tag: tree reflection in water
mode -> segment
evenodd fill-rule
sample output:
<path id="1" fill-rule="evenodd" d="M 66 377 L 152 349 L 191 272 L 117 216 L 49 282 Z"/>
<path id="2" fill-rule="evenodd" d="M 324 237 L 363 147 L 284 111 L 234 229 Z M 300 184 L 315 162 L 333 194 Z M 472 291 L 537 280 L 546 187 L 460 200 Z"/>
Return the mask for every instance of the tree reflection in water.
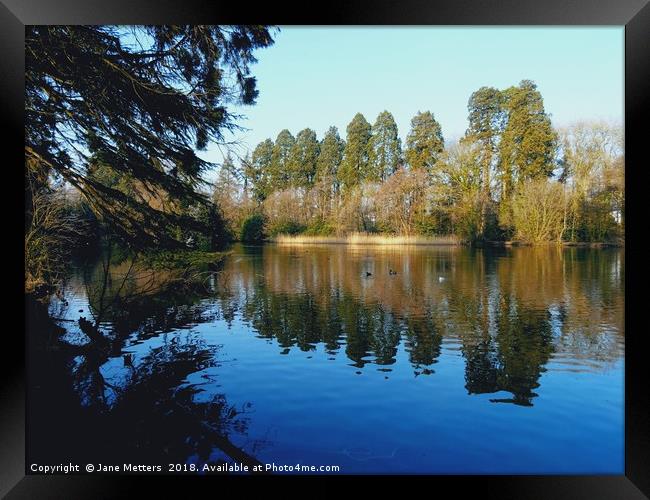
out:
<path id="1" fill-rule="evenodd" d="M 597 349 L 601 359 L 615 359 L 620 353 L 620 342 L 599 331 L 601 322 L 592 321 L 594 308 L 609 316 L 601 319 L 612 324 L 614 337 L 622 334 L 622 294 L 618 283 L 611 283 L 611 266 L 621 265 L 618 251 L 597 253 L 572 249 L 494 249 L 476 250 L 453 248 L 359 248 L 339 246 L 267 246 L 263 248 L 241 247 L 238 258 L 231 260 L 217 289 L 223 307 L 234 302 L 241 304 L 243 317 L 262 338 L 276 339 L 285 354 L 294 346 L 306 352 L 322 342 L 330 354 L 336 354 L 343 345 L 345 353 L 355 367 L 362 368 L 369 363 L 386 366 L 396 363 L 399 345 L 402 340 L 416 375 L 434 373 L 433 367 L 441 353 L 443 338 L 457 339 L 466 362 L 466 387 L 468 394 L 510 392 L 512 398 L 494 398 L 489 401 L 532 406 L 541 375 L 559 344 L 564 351 L 576 330 L 593 341 L 590 350 Z M 572 355 L 589 357 L 582 345 Z M 364 276 L 368 269 L 372 269 L 372 279 Z M 604 299 L 611 307 L 598 307 Z M 390 274 L 389 269 L 398 269 L 398 275 Z M 580 265 L 583 258 L 588 257 L 587 265 Z"/>
<path id="2" fill-rule="evenodd" d="M 128 260 L 109 265 L 105 260 L 84 271 L 83 285 L 73 279 L 69 286 L 85 289 L 94 330 L 88 343 L 69 347 L 62 352 L 34 348 L 35 360 L 64 356 L 74 356 L 68 364 L 74 398 L 80 403 L 69 401 L 56 435 L 50 435 L 46 429 L 38 429 L 41 420 L 35 419 L 36 428 L 31 433 L 54 443 L 49 449 L 62 448 L 70 451 L 71 457 L 93 463 L 121 463 L 126 457 L 136 464 L 187 463 L 219 463 L 227 461 L 247 464 L 251 467 L 261 462 L 232 442 L 230 435 L 246 436 L 251 403 L 239 407 L 229 404 L 224 394 L 204 393 L 198 385 L 188 384 L 187 377 L 218 365 L 216 358 L 218 347 L 207 344 L 201 335 L 191 330 L 192 326 L 214 320 L 216 316 L 210 304 L 202 300 L 209 292 L 205 287 L 179 281 L 174 273 L 152 270 Z M 37 407 L 42 409 L 60 402 L 65 390 L 55 385 L 64 377 L 40 377 L 34 399 Z M 65 316 L 65 308 L 57 304 L 58 317 Z M 64 365 L 61 360 L 49 361 L 52 367 Z M 44 327 L 35 323 L 33 330 Z M 87 326 L 81 330 L 87 334 Z"/>
<path id="3" fill-rule="evenodd" d="M 183 287 L 173 274 L 148 274 L 127 260 L 107 266 L 98 264 L 70 285 L 69 296 L 88 297 L 90 322 L 106 342 L 31 351 L 33 392 L 31 412 L 45 414 L 57 407 L 49 422 L 33 416 L 30 441 L 42 440 L 88 462 L 128 456 L 143 462 L 161 463 L 161 452 L 169 463 L 235 461 L 253 465 L 259 462 L 252 454 L 270 443 L 250 441 L 247 436 L 254 401 L 234 406 L 210 378 L 219 376 L 219 348 L 193 327 L 206 323 L 237 325 L 261 338 L 277 342 L 278 353 L 317 351 L 320 345 L 328 359 L 344 356 L 358 373 L 373 367 L 388 377 L 406 362 L 416 376 L 436 377 L 436 366 L 445 350 L 463 358 L 467 395 L 491 394 L 489 400 L 527 407 L 535 405 L 541 378 L 551 362 L 568 370 L 587 370 L 590 363 L 610 364 L 621 358 L 623 347 L 623 252 L 540 249 L 403 248 L 327 246 L 299 247 L 268 245 L 261 247 L 236 247 L 221 269 L 210 275 L 205 287 Z M 58 302 L 49 313 L 64 320 L 65 310 Z M 47 459 L 42 441 L 32 446 L 40 451 L 39 460 Z M 191 383 L 203 377 L 211 383 Z"/>

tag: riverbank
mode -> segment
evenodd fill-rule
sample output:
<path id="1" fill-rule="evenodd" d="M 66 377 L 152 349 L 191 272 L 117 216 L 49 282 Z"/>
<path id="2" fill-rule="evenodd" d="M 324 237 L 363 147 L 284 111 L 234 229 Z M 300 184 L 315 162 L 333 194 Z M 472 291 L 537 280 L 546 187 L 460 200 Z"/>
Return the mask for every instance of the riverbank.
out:
<path id="1" fill-rule="evenodd" d="M 451 246 L 470 245 L 455 235 L 439 236 L 403 235 L 394 235 L 359 233 L 352 233 L 344 236 L 279 235 L 267 240 L 270 242 L 283 245 L 335 244 L 350 245 L 424 245 Z M 515 240 L 501 241 L 489 241 L 477 242 L 473 246 L 507 247 L 544 246 L 557 246 L 558 242 L 544 242 L 534 244 Z M 564 247 L 593 248 L 624 247 L 624 241 L 615 242 L 561 242 L 560 245 Z"/>
<path id="2" fill-rule="evenodd" d="M 545 246 L 557 246 L 558 242 L 552 242 L 530 243 L 518 241 L 487 241 L 478 246 L 508 247 Z M 624 247 L 624 242 L 560 242 L 559 245 L 563 247 L 592 248 Z"/>
<path id="3" fill-rule="evenodd" d="M 362 233 L 353 233 L 343 236 L 318 236 L 296 235 L 279 235 L 269 240 L 272 242 L 284 245 L 325 244 L 370 245 L 461 245 L 462 241 L 457 237 L 452 235 L 446 236 L 397 235 L 374 234 Z"/>

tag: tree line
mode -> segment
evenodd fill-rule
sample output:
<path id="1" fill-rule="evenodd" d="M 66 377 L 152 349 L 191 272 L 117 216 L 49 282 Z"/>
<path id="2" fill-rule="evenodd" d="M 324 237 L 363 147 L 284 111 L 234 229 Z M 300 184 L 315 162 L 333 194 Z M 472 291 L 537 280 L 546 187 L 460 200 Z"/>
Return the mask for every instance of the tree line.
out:
<path id="1" fill-rule="evenodd" d="M 624 195 L 622 129 L 602 122 L 577 123 L 563 129 L 554 129 L 536 84 L 527 79 L 504 90 L 484 86 L 470 96 L 468 104 L 468 128 L 462 138 L 446 145 L 441 128 L 432 111 L 418 112 L 412 120 L 403 146 L 393 115 L 388 111 L 381 112 L 372 124 L 359 112 L 348 125 L 343 139 L 336 127 L 330 127 L 320 141 L 315 131 L 307 127 L 295 135 L 283 129 L 274 140 L 266 138 L 236 165 L 230 154 L 225 158 L 214 186 L 213 199 L 220 208 L 231 234 L 236 238 L 254 239 L 281 233 L 339 235 L 355 231 L 426 235 L 455 234 L 470 242 L 517 239 L 525 242 L 560 241 L 613 241 L 624 237 Z"/>
<path id="2" fill-rule="evenodd" d="M 619 128 L 599 123 L 585 123 L 555 131 L 534 83 L 526 80 L 505 90 L 483 87 L 469 97 L 467 133 L 455 143 L 446 145 L 440 125 L 431 111 L 419 112 L 411 122 L 411 129 L 402 145 L 393 115 L 384 110 L 371 125 L 361 113 L 356 114 L 343 135 L 333 126 L 320 138 L 309 127 L 294 135 L 287 129 L 257 145 L 245 159 L 226 158 L 212 187 L 205 181 L 205 173 L 218 166 L 197 155 L 211 143 L 225 144 L 225 132 L 239 129 L 230 105 L 253 105 L 259 92 L 250 68 L 257 61 L 253 52 L 273 45 L 273 26 L 31 26 L 25 32 L 25 254 L 26 290 L 46 289 L 61 276 L 72 251 L 102 242 L 117 242 L 133 251 L 194 248 L 212 251 L 235 239 L 258 241 L 280 233 L 341 234 L 357 231 L 424 235 L 455 234 L 470 242 L 518 238 L 527 241 L 609 241 L 623 238 L 624 208 L 622 135 Z"/>

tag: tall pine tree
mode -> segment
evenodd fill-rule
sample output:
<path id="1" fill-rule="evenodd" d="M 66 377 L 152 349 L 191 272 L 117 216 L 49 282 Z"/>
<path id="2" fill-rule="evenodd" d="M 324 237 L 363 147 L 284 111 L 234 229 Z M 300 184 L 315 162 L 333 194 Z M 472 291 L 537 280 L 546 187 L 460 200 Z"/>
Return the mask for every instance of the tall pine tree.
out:
<path id="1" fill-rule="evenodd" d="M 506 177 L 507 188 L 506 196 L 514 185 L 525 180 L 551 176 L 556 166 L 555 157 L 557 149 L 558 136 L 551 124 L 550 116 L 545 112 L 542 96 L 534 82 L 524 79 L 518 86 L 508 88 L 504 92 L 507 122 L 501 138 L 500 150 L 502 174 Z"/>
<path id="2" fill-rule="evenodd" d="M 424 112 L 418 112 L 415 117 L 411 120 L 411 129 L 407 137 L 407 145 L 405 155 L 407 162 L 412 169 L 422 169 L 429 173 L 437 161 L 444 148 L 444 141 L 440 124 L 435 120 L 434 115 L 429 111 Z"/>
<path id="3" fill-rule="evenodd" d="M 271 160 L 269 167 L 269 188 L 273 191 L 284 189 L 288 187 L 291 179 L 291 173 L 289 167 L 289 160 L 292 149 L 295 143 L 295 138 L 286 128 L 278 134 L 272 151 Z"/>
<path id="4" fill-rule="evenodd" d="M 469 126 L 465 135 L 461 141 L 476 147 L 471 148 L 477 152 L 477 160 L 481 167 L 481 173 L 477 187 L 480 193 L 480 214 L 477 226 L 478 237 L 485 237 L 488 223 L 492 213 L 492 193 L 493 173 L 499 160 L 498 155 L 500 136 L 504 128 L 506 116 L 504 105 L 504 94 L 500 90 L 490 87 L 482 87 L 471 95 L 468 104 L 468 118 Z"/>
<path id="5" fill-rule="evenodd" d="M 252 154 L 250 163 L 247 172 L 247 177 L 252 185 L 252 192 L 255 199 L 262 202 L 272 191 L 269 175 L 271 170 L 272 157 L 274 145 L 272 139 L 267 139 L 257 145 Z"/>
<path id="6" fill-rule="evenodd" d="M 297 134 L 295 142 L 290 152 L 288 163 L 291 179 L 291 184 L 296 187 L 309 188 L 313 185 L 316 175 L 317 163 L 320 147 L 316 134 L 312 129 L 307 128 L 302 130 Z"/>
<path id="7" fill-rule="evenodd" d="M 343 157 L 343 153 L 345 148 L 345 143 L 340 137 L 337 128 L 333 126 L 329 128 L 320 144 L 320 151 L 317 162 L 317 180 L 328 178 L 335 180 L 337 176 L 337 172 Z"/>
<path id="8" fill-rule="evenodd" d="M 338 171 L 338 178 L 341 185 L 342 189 L 349 189 L 359 184 L 368 177 L 368 146 L 371 134 L 371 126 L 361 113 L 357 113 L 346 129 L 347 133 L 346 143 L 342 161 Z"/>
<path id="9" fill-rule="evenodd" d="M 544 177 L 550 177 L 557 165 L 555 159 L 557 150 L 558 136 L 551 124 L 550 117 L 545 111 L 542 97 L 534 82 L 524 79 L 518 86 L 511 87 L 503 91 L 505 112 L 507 122 L 501 136 L 500 145 L 499 173 L 501 189 L 501 196 L 499 214 L 501 227 L 510 232 L 512 221 L 512 198 L 515 190 L 523 181 Z"/>
<path id="10" fill-rule="evenodd" d="M 372 128 L 369 146 L 369 174 L 373 180 L 380 181 L 384 181 L 395 172 L 400 164 L 402 155 L 401 146 L 401 141 L 398 135 L 398 129 L 392 114 L 387 111 L 383 111 L 378 116 Z"/>

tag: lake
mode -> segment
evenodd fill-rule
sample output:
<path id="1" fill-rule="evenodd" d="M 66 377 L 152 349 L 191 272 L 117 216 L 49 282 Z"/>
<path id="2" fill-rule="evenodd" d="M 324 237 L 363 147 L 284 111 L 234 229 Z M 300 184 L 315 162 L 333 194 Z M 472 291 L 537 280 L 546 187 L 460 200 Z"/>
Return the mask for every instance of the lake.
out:
<path id="1" fill-rule="evenodd" d="M 62 299 L 53 298 L 49 313 L 66 332 L 61 337 L 70 347 L 29 351 L 28 461 L 121 464 L 178 465 L 176 470 L 213 465 L 339 466 L 339 473 L 520 474 L 622 474 L 624 470 L 624 253 L 623 249 L 541 248 L 480 249 L 438 246 L 265 245 L 257 247 L 237 245 L 218 268 L 206 274 L 202 290 L 162 286 L 165 277 L 144 273 L 120 280 L 129 270 L 128 262 L 114 263 L 107 275 L 99 261 L 77 268 L 66 284 Z M 100 329 L 110 341 L 103 349 L 88 349 L 77 319 L 101 316 Z"/>

